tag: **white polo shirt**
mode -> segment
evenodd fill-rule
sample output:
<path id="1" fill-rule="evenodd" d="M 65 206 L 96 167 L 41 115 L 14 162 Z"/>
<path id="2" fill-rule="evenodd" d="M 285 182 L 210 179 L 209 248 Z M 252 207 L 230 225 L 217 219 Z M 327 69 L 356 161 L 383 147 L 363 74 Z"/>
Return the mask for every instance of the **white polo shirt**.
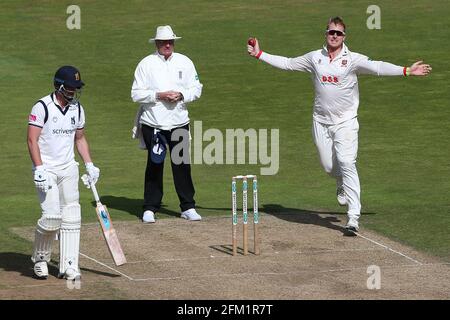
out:
<path id="1" fill-rule="evenodd" d="M 342 50 L 338 56 L 331 61 L 326 46 L 319 50 L 313 51 L 301 56 L 294 58 L 289 58 L 272 55 L 264 52 L 260 55 L 259 59 L 275 67 L 285 70 L 309 72 L 311 75 L 315 90 L 313 117 L 316 121 L 326 124 L 337 124 L 356 117 L 359 104 L 358 74 L 368 74 L 397 76 L 403 74 L 403 67 L 380 61 L 371 61 L 368 57 L 358 53 L 351 52 L 344 43 Z"/>
<path id="2" fill-rule="evenodd" d="M 38 142 L 41 158 L 46 168 L 60 170 L 65 168 L 75 163 L 74 150 L 74 143 L 76 130 L 83 129 L 85 124 L 85 116 L 83 107 L 79 103 L 69 105 L 63 109 L 58 105 L 54 92 L 39 100 L 32 108 L 29 118 L 28 125 L 35 126 L 42 129 Z"/>
<path id="3" fill-rule="evenodd" d="M 184 55 L 174 52 L 167 60 L 157 52 L 156 52 L 142 59 L 135 70 L 134 79 L 131 91 L 131 97 L 134 102 L 139 102 L 143 110 L 139 123 L 165 130 L 169 130 L 188 124 L 189 120 L 187 104 L 199 98 L 202 92 L 202 85 L 199 80 L 196 70 L 192 61 Z M 171 90 L 181 92 L 183 96 L 183 100 L 173 103 L 156 100 L 156 93 Z"/>

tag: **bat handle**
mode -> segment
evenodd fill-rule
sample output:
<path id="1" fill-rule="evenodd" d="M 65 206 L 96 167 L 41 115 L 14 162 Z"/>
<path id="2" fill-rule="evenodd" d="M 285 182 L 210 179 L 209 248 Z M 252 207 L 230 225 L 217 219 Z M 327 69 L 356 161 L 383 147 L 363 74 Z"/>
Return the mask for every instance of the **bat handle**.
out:
<path id="1" fill-rule="evenodd" d="M 88 183 L 93 193 L 95 200 L 97 203 L 98 204 L 100 203 L 100 199 L 96 188 L 94 183 L 91 182 L 88 176 L 89 175 L 84 174 L 81 178 L 85 184 Z"/>
<path id="2" fill-rule="evenodd" d="M 96 202 L 99 203 L 100 201 L 100 200 L 95 184 L 91 182 L 89 182 L 90 186 L 94 196 Z"/>

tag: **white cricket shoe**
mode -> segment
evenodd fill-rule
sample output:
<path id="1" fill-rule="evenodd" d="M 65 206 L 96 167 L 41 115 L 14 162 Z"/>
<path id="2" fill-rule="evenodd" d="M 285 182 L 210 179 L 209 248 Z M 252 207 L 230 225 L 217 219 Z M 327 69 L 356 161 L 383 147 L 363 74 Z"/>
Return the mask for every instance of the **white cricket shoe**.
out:
<path id="1" fill-rule="evenodd" d="M 181 218 L 188 219 L 186 220 L 193 221 L 199 221 L 202 219 L 200 215 L 198 214 L 194 208 L 193 208 L 186 210 L 181 213 Z"/>
<path id="2" fill-rule="evenodd" d="M 39 261 L 34 264 L 34 272 L 37 278 L 38 277 L 40 279 L 47 279 L 49 274 L 48 271 L 47 261 Z"/>
<path id="3" fill-rule="evenodd" d="M 143 214 L 143 218 L 142 219 L 144 223 L 155 223 L 155 221 L 154 212 L 150 210 L 146 210 Z"/>
<path id="4" fill-rule="evenodd" d="M 78 268 L 68 267 L 70 268 L 67 268 L 64 274 L 59 273 L 58 276 L 58 278 L 64 278 L 67 280 L 78 280 L 81 278 L 81 274 Z"/>
<path id="5" fill-rule="evenodd" d="M 337 200 L 339 204 L 339 205 L 343 206 L 347 205 L 347 197 L 343 187 L 338 187 L 337 190 L 336 195 L 337 193 Z"/>
<path id="6" fill-rule="evenodd" d="M 358 220 L 354 218 L 349 218 L 347 223 L 345 227 L 346 230 L 355 233 L 359 231 L 359 229 Z"/>

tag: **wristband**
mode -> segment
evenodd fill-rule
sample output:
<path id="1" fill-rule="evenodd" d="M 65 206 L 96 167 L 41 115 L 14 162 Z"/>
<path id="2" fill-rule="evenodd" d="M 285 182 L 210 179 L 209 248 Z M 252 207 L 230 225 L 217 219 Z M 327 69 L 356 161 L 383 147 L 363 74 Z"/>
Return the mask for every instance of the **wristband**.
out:
<path id="1" fill-rule="evenodd" d="M 258 59 L 259 59 L 262 53 L 262 51 L 261 49 L 255 57 Z"/>
<path id="2" fill-rule="evenodd" d="M 403 72 L 404 76 L 410 76 L 410 67 L 404 67 Z"/>

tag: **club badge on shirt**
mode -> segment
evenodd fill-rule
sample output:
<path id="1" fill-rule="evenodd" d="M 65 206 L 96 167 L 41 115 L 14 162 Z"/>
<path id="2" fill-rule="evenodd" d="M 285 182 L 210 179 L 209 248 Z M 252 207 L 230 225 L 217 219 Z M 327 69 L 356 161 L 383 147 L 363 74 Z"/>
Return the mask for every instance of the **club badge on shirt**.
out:
<path id="1" fill-rule="evenodd" d="M 347 60 L 342 60 L 341 68 L 342 67 L 346 67 L 347 65 Z"/>

